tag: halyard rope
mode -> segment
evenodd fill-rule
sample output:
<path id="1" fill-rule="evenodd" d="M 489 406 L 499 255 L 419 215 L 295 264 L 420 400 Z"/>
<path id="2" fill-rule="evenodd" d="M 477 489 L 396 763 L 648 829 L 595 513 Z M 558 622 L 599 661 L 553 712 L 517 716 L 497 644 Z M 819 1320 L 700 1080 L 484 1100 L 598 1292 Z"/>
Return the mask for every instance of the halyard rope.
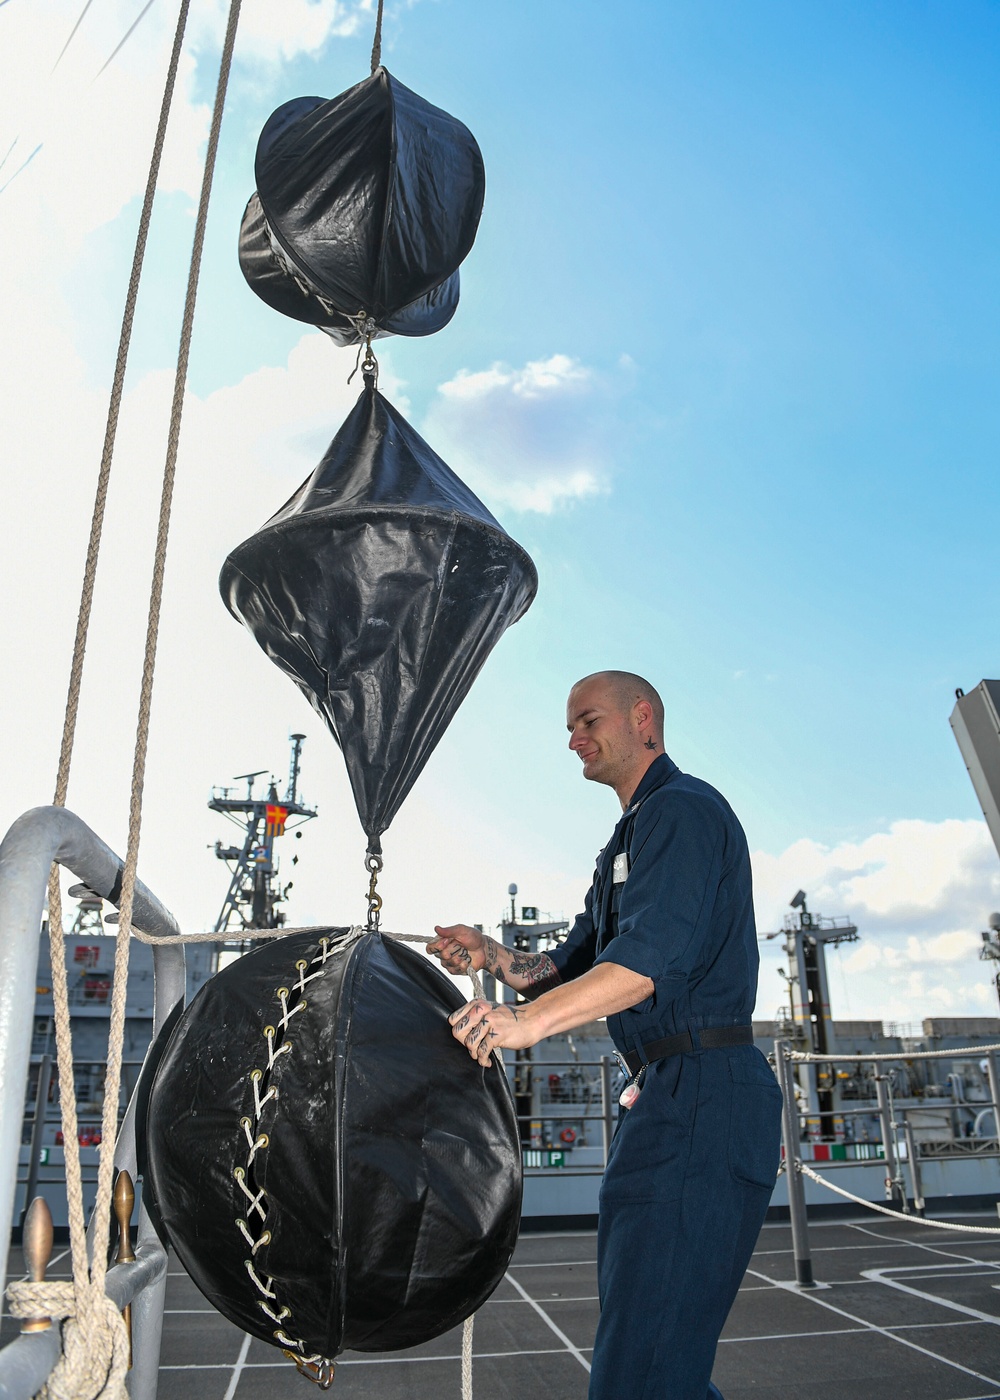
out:
<path id="1" fill-rule="evenodd" d="M 206 224 L 224 108 L 242 0 L 231 0 L 209 136 L 191 255 L 171 409 L 152 577 L 132 778 L 128 839 L 123 873 L 112 997 L 112 1010 L 95 1217 L 95 1239 L 99 1242 L 92 1269 L 93 1285 L 102 1289 L 107 1261 L 103 1241 L 108 1237 L 112 1190 L 114 1139 L 116 1135 L 131 920 L 141 828 L 142 802 L 159 623 L 182 412 Z"/>
<path id="2" fill-rule="evenodd" d="M 186 25 L 190 0 L 182 0 L 170 57 L 138 228 L 121 329 L 92 518 L 71 667 L 53 805 L 64 806 L 66 800 L 80 696 L 83 669 L 110 477 L 136 305 L 166 131 Z"/>
<path id="3" fill-rule="evenodd" d="M 833 1183 L 809 1167 L 800 1160 L 797 1165 L 800 1173 L 845 1198 L 874 1211 L 887 1215 L 897 1220 L 903 1219 L 913 1223 L 940 1229 L 987 1235 L 1000 1235 L 1000 1228 L 980 1227 L 943 1222 L 912 1215 L 904 1214 L 899 1211 L 864 1199 Z"/>
<path id="4" fill-rule="evenodd" d="M 152 209 L 189 7 L 189 0 L 181 2 L 171 51 L 137 234 L 120 335 L 87 550 L 57 770 L 54 805 L 65 806 L 78 713 L 82 675 L 107 498 L 124 381 Z M 64 943 L 61 936 L 50 937 L 50 952 L 54 997 L 54 1016 L 62 1118 L 73 1277 L 73 1307 L 57 1314 L 62 1317 L 78 1316 L 64 1330 L 65 1357 L 50 1380 L 50 1386 L 58 1384 L 56 1377 L 68 1365 L 74 1374 L 80 1369 L 72 1359 L 80 1354 L 76 1339 L 96 1330 L 87 1325 L 105 1309 L 103 1294 L 89 1288 L 86 1240 Z M 57 867 L 53 866 L 49 882 L 49 928 L 62 932 L 61 892 Z M 104 1328 L 105 1346 L 94 1350 L 104 1355 L 106 1382 L 111 1394 L 122 1391 L 122 1381 L 117 1378 L 115 1347 L 106 1345 L 110 1334 Z M 102 1151 L 113 1154 L 113 1135 Z"/>
<path id="5" fill-rule="evenodd" d="M 232 0 L 223 50 L 196 225 L 180 341 L 161 498 L 134 759 L 128 842 L 122 883 L 121 916 L 116 948 L 98 1183 L 94 1220 L 96 1246 L 92 1268 L 88 1271 L 59 878 L 55 865 L 49 879 L 49 918 L 55 1025 L 64 1139 L 73 1282 L 56 1312 L 68 1320 L 63 1332 L 63 1355 L 42 1391 L 54 1400 L 88 1400 L 96 1395 L 122 1400 L 128 1351 L 124 1322 L 104 1293 L 124 1027 L 130 927 L 141 820 L 141 806 L 160 604 L 182 407 L 209 198 L 241 1 Z M 182 0 L 164 90 L 125 305 L 88 547 L 59 758 L 54 805 L 65 806 L 79 704 L 83 664 L 128 352 L 153 200 L 190 0 Z M 48 1286 L 27 1283 L 13 1286 L 19 1303 L 40 1312 L 34 1291 Z"/>
<path id="6" fill-rule="evenodd" d="M 376 24 L 371 57 L 371 74 L 374 75 L 381 62 L 381 42 L 384 0 L 378 0 Z"/>

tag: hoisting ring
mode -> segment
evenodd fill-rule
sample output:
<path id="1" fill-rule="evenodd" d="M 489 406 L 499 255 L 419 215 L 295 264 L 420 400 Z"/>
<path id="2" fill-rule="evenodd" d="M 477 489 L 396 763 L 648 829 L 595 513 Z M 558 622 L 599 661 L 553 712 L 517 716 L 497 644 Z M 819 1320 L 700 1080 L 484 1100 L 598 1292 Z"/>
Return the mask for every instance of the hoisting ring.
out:
<path id="1" fill-rule="evenodd" d="M 360 367 L 366 383 L 373 388 L 377 387 L 378 371 L 378 362 L 372 350 L 372 341 L 378 331 L 377 322 L 363 309 L 349 318 L 355 328 L 359 337 L 359 347 L 355 366 L 346 382 L 350 383 Z M 362 348 L 365 354 L 362 360 Z"/>
<path id="2" fill-rule="evenodd" d="M 376 887 L 378 876 L 383 867 L 382 857 L 370 852 L 365 857 L 365 867 L 370 873 L 368 893 L 368 905 L 367 928 L 369 932 L 377 932 L 379 924 L 381 907 L 383 902 L 381 896 L 377 894 Z"/>
<path id="3" fill-rule="evenodd" d="M 294 1362 L 299 1373 L 315 1383 L 322 1390 L 329 1390 L 333 1385 L 335 1369 L 335 1363 L 330 1361 L 320 1362 L 306 1360 L 289 1349 L 283 1349 L 283 1356 Z"/>

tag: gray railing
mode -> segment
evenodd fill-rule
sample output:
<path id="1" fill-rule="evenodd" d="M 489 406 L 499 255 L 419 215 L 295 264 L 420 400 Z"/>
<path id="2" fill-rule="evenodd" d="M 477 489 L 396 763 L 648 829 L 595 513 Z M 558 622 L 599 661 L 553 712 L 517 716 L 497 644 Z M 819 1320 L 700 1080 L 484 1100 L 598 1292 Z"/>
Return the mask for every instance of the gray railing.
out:
<path id="1" fill-rule="evenodd" d="M 33 1032 L 36 971 L 49 870 L 53 862 L 63 866 L 112 904 L 121 878 L 122 860 L 78 817 L 64 808 L 40 807 L 27 812 L 15 822 L 0 845 L 0 1219 L 9 1228 L 13 1214 L 24 1113 L 24 1100 Z M 120 1308 L 131 1303 L 133 1359 L 127 1387 L 133 1400 L 153 1400 L 156 1392 L 167 1257 L 144 1208 L 140 1207 L 135 1261 L 111 1266 L 106 1277 L 106 1292 Z M 22 1334 L 0 1351 L 0 1398 L 25 1400 L 36 1394 L 59 1359 L 60 1329 L 54 1325 L 46 1331 Z M 153 1038 L 172 1009 L 185 993 L 184 951 L 181 945 L 153 946 L 154 978 Z M 181 932 L 174 918 L 146 887 L 137 881 L 133 909 L 134 927 L 153 937 L 172 937 Z M 134 1105 L 129 1103 L 115 1146 L 115 1169 L 136 1176 Z M 6 1284 L 6 1254 L 4 1250 L 0 1287 Z"/>
<path id="2" fill-rule="evenodd" d="M 887 1063 L 920 1060 L 985 1060 L 989 1098 L 974 1105 L 981 1110 L 992 1110 L 996 1132 L 1000 1123 L 1000 1074 L 995 1046 L 965 1047 L 936 1051 L 904 1051 L 876 1054 L 812 1055 L 794 1050 L 790 1041 L 778 1039 L 774 1046 L 775 1071 L 783 1096 L 782 1133 L 790 1219 L 797 1283 L 804 1287 L 814 1287 L 804 1184 L 806 1172 L 824 1185 L 829 1185 L 803 1161 L 803 1121 L 817 1118 L 816 1110 L 801 1110 L 796 1097 L 795 1062 L 834 1064 L 856 1063 L 873 1065 L 876 1096 L 868 1105 L 834 1110 L 834 1117 L 861 1115 L 879 1117 L 883 1158 L 853 1159 L 849 1166 L 877 1165 L 882 1169 L 886 1200 L 894 1211 L 920 1220 L 926 1211 L 920 1167 L 922 1152 L 909 1117 L 909 1113 L 948 1112 L 973 1106 L 964 1100 L 923 1103 L 918 1108 L 899 1104 L 893 1096 L 891 1070 L 887 1074 L 881 1067 Z M 910 1179 L 910 1196 L 901 1166 L 905 1159 Z M 925 1153 L 925 1161 L 955 1153 Z M 838 1167 L 848 1163 L 823 1163 L 818 1165 Z M 980 1139 L 980 1147 L 994 1140 Z M 1000 1141 L 992 1147 L 994 1154 L 1000 1146 Z"/>

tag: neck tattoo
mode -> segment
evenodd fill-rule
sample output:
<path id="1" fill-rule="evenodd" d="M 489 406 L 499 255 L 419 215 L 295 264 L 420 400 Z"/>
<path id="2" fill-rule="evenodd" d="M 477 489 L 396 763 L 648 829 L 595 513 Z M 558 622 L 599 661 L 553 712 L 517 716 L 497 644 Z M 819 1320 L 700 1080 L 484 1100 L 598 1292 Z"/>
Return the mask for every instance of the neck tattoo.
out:
<path id="1" fill-rule="evenodd" d="M 657 746 L 654 740 L 650 737 L 644 742 L 644 747 L 649 750 L 655 750 Z"/>

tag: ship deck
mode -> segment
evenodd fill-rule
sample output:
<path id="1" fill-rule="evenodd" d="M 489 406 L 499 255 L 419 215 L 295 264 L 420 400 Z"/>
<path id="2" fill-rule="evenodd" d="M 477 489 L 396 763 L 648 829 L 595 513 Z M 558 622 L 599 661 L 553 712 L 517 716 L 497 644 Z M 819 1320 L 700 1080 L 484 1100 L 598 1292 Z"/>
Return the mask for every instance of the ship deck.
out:
<path id="1" fill-rule="evenodd" d="M 843 1400 L 879 1400 L 904 1393 L 908 1400 L 1000 1400 L 1000 1237 L 929 1229 L 910 1221 L 870 1216 L 810 1223 L 814 1270 L 821 1287 L 807 1291 L 796 1289 L 788 1225 L 766 1224 L 719 1347 L 713 1378 L 727 1400 Z M 508 1275 L 476 1319 L 473 1380 L 475 1400 L 544 1396 L 546 1400 L 584 1400 L 597 1315 L 596 1236 L 593 1232 L 522 1234 Z M 171 1255 L 158 1400 L 306 1400 L 315 1392 L 272 1347 L 249 1338 L 211 1309 Z M 460 1400 L 461 1329 L 411 1351 L 373 1356 L 347 1353 L 339 1362 L 332 1395 L 345 1400 Z M 997 1216 L 984 1214 L 953 1217 L 963 1225 L 997 1226 Z M 68 1277 L 68 1256 L 54 1258 L 50 1277 Z M 5 1316 L 0 1327 L 0 1342 L 13 1335 L 14 1324 Z M 21 1252 L 13 1250 L 9 1275 L 20 1275 Z"/>

